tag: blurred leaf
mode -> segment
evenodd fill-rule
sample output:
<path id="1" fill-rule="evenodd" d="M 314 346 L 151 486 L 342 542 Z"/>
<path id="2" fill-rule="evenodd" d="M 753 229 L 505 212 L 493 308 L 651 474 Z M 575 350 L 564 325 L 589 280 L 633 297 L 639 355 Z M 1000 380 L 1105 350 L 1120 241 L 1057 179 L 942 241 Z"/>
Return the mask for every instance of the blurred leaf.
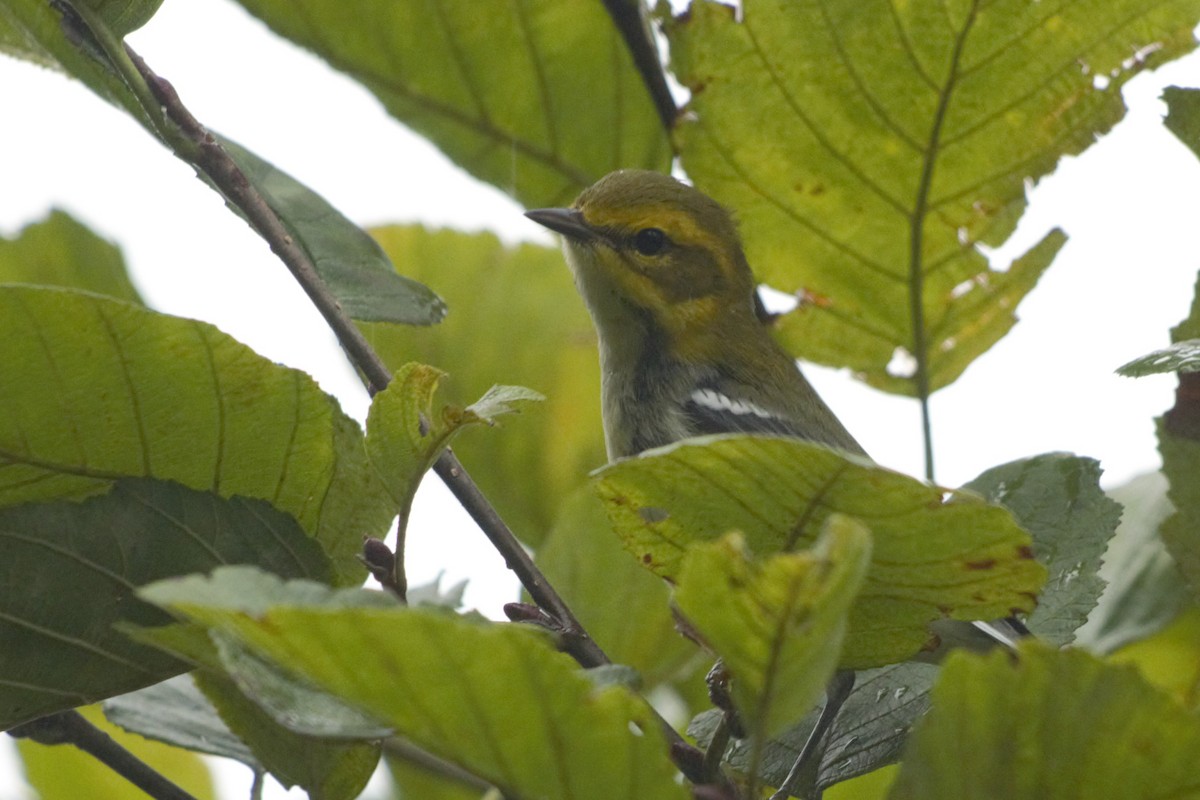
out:
<path id="1" fill-rule="evenodd" d="M 1143 377 L 1147 375 L 1173 372 L 1188 373 L 1200 371 L 1200 338 L 1182 341 L 1133 360 L 1123 365 L 1116 370 L 1118 374 L 1128 377 Z"/>
<path id="2" fill-rule="evenodd" d="M 82 289 L 140 305 L 145 304 L 130 281 L 120 250 L 63 211 L 54 210 L 43 221 L 26 225 L 15 239 L 9 240 L 0 237 L 0 283 L 24 283 Z"/>
<path id="3" fill-rule="evenodd" d="M 385 759 L 393 781 L 393 790 L 389 797 L 399 800 L 480 800 L 484 790 L 471 788 L 403 758 L 389 756 Z"/>
<path id="4" fill-rule="evenodd" d="M 1055 651 L 1043 644 L 1026 641 L 1016 662 L 1003 651 L 983 657 L 958 653 L 948 659 L 933 694 L 933 709 L 918 727 L 889 798 L 933 800 L 1051 800 L 1086 797 L 1093 800 L 1196 796 L 1197 788 L 1195 765 L 1200 746 L 1200 720 L 1145 682 L 1133 668 L 1108 665 L 1078 650 Z"/>
<path id="5" fill-rule="evenodd" d="M 1169 86 L 1164 88 L 1162 96 L 1168 107 L 1168 113 L 1164 120 L 1165 127 L 1198 156 L 1200 156 L 1200 89 Z"/>
<path id="6" fill-rule="evenodd" d="M 674 594 L 675 604 L 722 661 L 732 677 L 732 697 L 751 738 L 760 745 L 803 716 L 818 701 L 837 666 L 847 625 L 847 615 L 870 564 L 871 536 L 863 524 L 849 518 L 833 515 L 827 519 L 823 532 L 810 550 L 777 554 L 757 562 L 746 550 L 740 535 L 732 533 L 712 543 L 692 546 L 684 560 Z"/>
<path id="7" fill-rule="evenodd" d="M 1040 638 L 1061 647 L 1074 641 L 1076 631 L 1086 620 L 1106 584 L 1098 574 L 1103 554 L 1121 518 L 1121 507 L 1099 488 L 1100 464 L 1093 459 L 1061 453 L 1051 453 L 1008 463 L 988 470 L 964 486 L 1012 512 L 1022 527 L 1032 535 L 1035 558 L 1048 569 L 1048 579 L 1026 624 Z"/>
<path id="8" fill-rule="evenodd" d="M 16 742 L 27 779 L 40 800 L 128 800 L 136 791 L 128 781 L 90 755 L 71 747 L 40 745 L 25 738 Z M 198 754 L 127 733 L 107 722 L 97 707 L 77 709 L 92 723 L 97 726 L 140 759 L 200 800 L 216 800 L 217 793 L 208 767 Z"/>
<path id="9" fill-rule="evenodd" d="M 53 502 L 0 509 L 0 653 L 0 728 L 155 683 L 188 668 L 185 664 L 127 639 L 112 627 L 116 624 L 159 625 L 166 621 L 162 612 L 134 598 L 135 589 L 154 580 L 209 570 L 221 564 L 247 563 L 290 577 L 330 578 L 330 564 L 320 549 L 291 519 L 262 501 L 237 498 L 226 500 L 171 483 L 141 479 L 119 480 L 108 494 L 79 503 Z"/>
<path id="10" fill-rule="evenodd" d="M 963 492 L 944 500 L 942 489 L 811 443 L 779 437 L 717 436 L 690 440 L 613 463 L 598 473 L 597 488 L 626 547 L 656 573 L 675 581 L 688 549 L 737 529 L 744 535 L 750 552 L 763 556 L 810 546 L 830 514 L 840 513 L 869 522 L 874 544 L 872 564 L 861 593 L 852 607 L 842 666 L 857 668 L 887 664 L 912 656 L 930 640 L 927 624 L 937 619 L 991 619 L 1030 609 L 1046 573 L 1033 559 L 1028 536 L 1005 510 Z"/>
<path id="11" fill-rule="evenodd" d="M 63 290 L 12 285 L 0 289 L 0 462 L 5 465 L 0 482 L 0 507 L 52 499 L 77 499 L 102 492 L 121 476 L 145 476 L 178 481 L 194 489 L 266 499 L 277 509 L 292 514 L 332 558 L 337 581 L 361 581 L 362 568 L 356 560 L 363 534 L 380 534 L 396 512 L 367 461 L 361 431 L 306 374 L 270 362 L 206 323 L 166 316 L 115 300 Z"/>
<path id="12" fill-rule="evenodd" d="M 1154 633 L 1173 620 L 1188 602 L 1188 595 L 1178 567 L 1167 551 L 1159 534 L 1160 525 L 1174 511 L 1166 496 L 1167 482 L 1161 471 L 1141 475 L 1108 493 L 1124 506 L 1121 522 L 1105 553 L 1099 575 L 1108 584 L 1086 624 L 1077 631 L 1077 643 L 1099 653 L 1108 653 Z"/>
<path id="13" fill-rule="evenodd" d="M 244 572 L 217 571 L 211 579 L 197 577 L 160 583 L 143 590 L 143 597 L 197 623 L 239 638 L 251 649 L 378 717 L 418 745 L 501 787 L 513 796 L 550 799 L 683 798 L 657 726 L 640 700 L 620 688 L 598 689 L 538 631 L 525 627 L 475 621 L 435 609 L 355 607 L 311 586 L 293 587 L 263 573 L 253 587 Z"/>
<path id="14" fill-rule="evenodd" d="M 626 47 L 599 3 L 588 0 L 516 0 L 482 9 L 476 0 L 454 0 L 432 4 L 418 0 L 240 0 L 241 4 L 281 35 L 312 51 L 369 88 L 394 117 L 429 139 L 465 171 L 512 194 L 525 206 L 566 205 L 579 191 L 610 171 L 625 167 L 669 170 L 671 154 L 666 134 Z"/>
<path id="15" fill-rule="evenodd" d="M 1181 704 L 1195 712 L 1200 712 L 1200 608 L 1192 606 L 1186 608 L 1168 625 L 1150 636 L 1129 644 L 1112 654 L 1110 660 L 1114 663 L 1135 665 L 1148 682 L 1169 693 Z"/>
<path id="16" fill-rule="evenodd" d="M 108 721 L 126 731 L 181 748 L 237 760 L 253 769 L 259 765 L 250 750 L 223 722 L 212 704 L 195 684 L 192 673 L 187 673 L 140 690 L 105 700 L 101 707 Z"/>
<path id="17" fill-rule="evenodd" d="M 599 373 L 595 333 L 559 250 L 531 245 L 505 248 L 494 235 L 432 231 L 416 226 L 393 226 L 372 231 L 399 269 L 419 280 L 437 284 L 453 311 L 444 323 L 432 329 L 377 325 L 361 326 L 371 343 L 394 371 L 414 359 L 448 371 L 447 395 L 465 399 L 479 397 L 497 383 L 516 383 L 544 394 L 547 401 L 529 412 L 507 420 L 502 435 L 469 437 L 456 443 L 456 451 L 483 490 L 526 544 L 536 546 L 549 531 L 566 496 L 583 484 L 589 471 L 606 462 L 599 409 Z"/>
<path id="18" fill-rule="evenodd" d="M 203 672 L 197 674 L 197 681 L 207 697 L 216 705 L 222 718 L 251 748 L 258 761 L 285 787 L 300 786 L 313 798 L 321 800 L 351 800 L 359 796 L 372 775 L 379 760 L 380 743 L 334 741 L 297 734 L 282 726 L 236 687 L 232 681 L 209 672 Z"/>
<path id="19" fill-rule="evenodd" d="M 1180 372 L 1174 405 L 1158 420 L 1157 431 L 1164 472 L 1170 483 L 1168 497 L 1176 512 L 1162 524 L 1161 535 L 1164 543 L 1185 577 L 1193 602 L 1200 601 L 1200 519 L 1200 482 L 1196 479 L 1200 472 L 1200 373 Z M 1189 316 L 1170 332 L 1175 343 L 1200 338 L 1200 279 L 1198 279 Z"/>
<path id="20" fill-rule="evenodd" d="M 303 249 L 347 315 L 356 320 L 425 325 L 439 322 L 446 314 L 446 304 L 426 286 L 398 274 L 381 248 L 366 232 L 346 218 L 318 194 L 245 148 L 224 137 L 217 137 L 220 144 L 280 218 L 295 242 Z"/>
<path id="21" fill-rule="evenodd" d="M 795 3 L 788 0 L 745 0 L 738 11 L 710 0 L 699 0 L 667 27 L 673 70 L 693 95 L 674 133 L 684 167 L 697 186 L 738 211 L 749 260 L 760 279 L 783 291 L 799 293 L 802 303 L 779 324 L 783 343 L 804 358 L 853 369 L 872 385 L 897 393 L 919 394 L 913 375 L 887 369 L 898 351 L 926 357 L 930 392 L 948 384 L 1013 326 L 1013 310 L 1049 264 L 1066 237 L 1055 229 L 1006 269 L 994 269 L 978 246 L 996 247 L 1007 239 L 1024 211 L 1026 184 L 1052 171 L 1062 155 L 1079 153 L 1124 116 L 1121 88 L 1133 75 L 1192 51 L 1200 4 L 1194 0 L 1152 4 L 1141 0 L 1007 0 L 947 5 L 937 0 Z"/>
<path id="22" fill-rule="evenodd" d="M 589 634 L 615 662 L 636 668 L 647 687 L 675 678 L 686 665 L 697 661 L 698 648 L 675 629 L 675 620 L 670 609 L 667 583 L 641 567 L 614 535 L 603 506 L 588 487 L 581 487 L 563 504 L 562 511 L 545 542 L 538 549 L 535 559 L 547 578 L 563 596 L 569 598 L 572 608 Z"/>

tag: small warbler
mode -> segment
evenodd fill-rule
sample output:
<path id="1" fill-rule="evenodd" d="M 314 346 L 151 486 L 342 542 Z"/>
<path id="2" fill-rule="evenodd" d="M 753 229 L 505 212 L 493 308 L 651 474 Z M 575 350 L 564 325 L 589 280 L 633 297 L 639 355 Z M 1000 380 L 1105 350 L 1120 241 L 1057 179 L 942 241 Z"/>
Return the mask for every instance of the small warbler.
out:
<path id="1" fill-rule="evenodd" d="M 802 375 L 794 359 L 778 345 L 763 322 L 765 315 L 731 213 L 711 198 L 669 176 L 642 170 L 623 170 L 610 174 L 582 192 L 572 207 L 529 210 L 525 215 L 563 236 L 565 255 L 598 333 L 602 376 L 602 414 L 609 460 L 694 436 L 715 433 L 764 433 L 793 436 L 864 456 L 865 452 Z M 970 623 L 946 620 L 934 625 L 944 646 L 921 659 L 937 661 L 950 646 L 989 647 L 997 643 L 1012 647 L 1015 638 L 1029 633 L 1018 620 Z M 854 683 L 852 672 L 838 671 L 828 685 L 826 706 L 793 768 L 797 775 L 837 713 Z"/>
<path id="2" fill-rule="evenodd" d="M 613 172 L 583 192 L 572 207 L 530 210 L 525 216 L 563 235 L 566 257 L 598 333 L 602 376 L 602 415 L 609 459 L 613 459 L 696 435 L 735 432 L 789 435 L 863 455 L 863 450 L 801 374 L 793 358 L 776 343 L 762 319 L 765 315 L 731 214 L 710 197 L 668 176 L 639 169 Z"/>

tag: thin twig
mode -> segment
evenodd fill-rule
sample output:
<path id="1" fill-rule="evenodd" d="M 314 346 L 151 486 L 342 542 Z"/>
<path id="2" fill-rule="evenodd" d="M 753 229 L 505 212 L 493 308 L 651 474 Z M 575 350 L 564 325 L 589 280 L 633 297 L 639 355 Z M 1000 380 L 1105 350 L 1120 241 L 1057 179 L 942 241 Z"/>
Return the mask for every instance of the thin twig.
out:
<path id="1" fill-rule="evenodd" d="M 651 38 L 643 17 L 641 0 L 603 0 L 603 4 L 618 31 L 622 36 L 654 104 L 665 131 L 671 131 L 677 114 L 677 108 L 667 82 L 657 48 Z"/>
<path id="2" fill-rule="evenodd" d="M 197 800 L 193 796 L 169 780 L 123 747 L 76 711 L 70 710 L 50 715 L 13 728 L 8 733 L 15 738 L 26 738 L 44 745 L 56 745 L 69 744 L 89 754 L 157 800 Z"/>

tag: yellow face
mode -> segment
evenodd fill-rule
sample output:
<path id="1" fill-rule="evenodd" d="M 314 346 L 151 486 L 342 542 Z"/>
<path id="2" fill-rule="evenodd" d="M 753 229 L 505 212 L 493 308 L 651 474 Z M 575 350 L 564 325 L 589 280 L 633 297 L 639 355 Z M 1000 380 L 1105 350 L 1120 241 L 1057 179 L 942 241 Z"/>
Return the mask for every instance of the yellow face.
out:
<path id="1" fill-rule="evenodd" d="M 590 305 L 620 302 L 652 315 L 661 328 L 674 333 L 692 325 L 705 325 L 725 308 L 751 304 L 753 280 L 742 254 L 736 231 L 727 212 L 705 195 L 669 177 L 650 172 L 622 171 L 608 176 L 582 194 L 572 209 L 579 227 L 575 234 L 567 233 L 568 256 Z"/>

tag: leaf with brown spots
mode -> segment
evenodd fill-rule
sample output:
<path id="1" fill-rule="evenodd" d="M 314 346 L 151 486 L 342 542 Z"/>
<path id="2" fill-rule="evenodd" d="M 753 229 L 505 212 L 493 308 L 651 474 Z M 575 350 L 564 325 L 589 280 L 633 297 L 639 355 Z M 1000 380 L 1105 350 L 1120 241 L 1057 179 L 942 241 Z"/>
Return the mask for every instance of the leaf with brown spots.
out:
<path id="1" fill-rule="evenodd" d="M 690 440 L 612 464 L 598 473 L 597 487 L 619 537 L 652 571 L 669 580 L 677 579 L 684 557 L 698 544 L 715 541 L 730 531 L 740 531 L 750 552 L 760 557 L 810 547 L 831 513 L 856 517 L 869 527 L 874 538 L 873 557 L 863 588 L 852 608 L 842 666 L 861 668 L 900 661 L 916 653 L 929 640 L 928 622 L 945 617 L 967 620 L 992 619 L 1030 610 L 1045 578 L 1045 569 L 1030 557 L 1030 538 L 1007 511 L 970 493 L 952 493 L 945 499 L 946 490 L 823 447 L 792 439 L 748 436 L 721 436 Z M 648 521 L 641 512 L 648 507 L 667 512 L 660 520 Z"/>

